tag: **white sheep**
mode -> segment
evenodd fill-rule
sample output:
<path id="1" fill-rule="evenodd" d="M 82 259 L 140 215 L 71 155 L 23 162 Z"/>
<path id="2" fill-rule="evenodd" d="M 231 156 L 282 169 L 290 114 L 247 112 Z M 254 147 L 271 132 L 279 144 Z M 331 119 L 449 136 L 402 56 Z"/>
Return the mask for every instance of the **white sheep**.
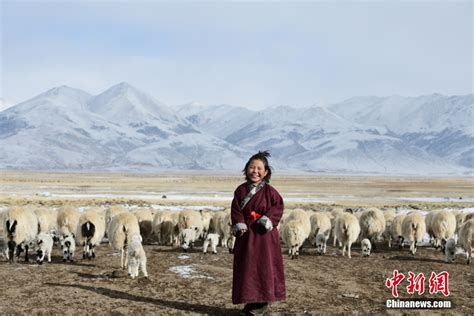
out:
<path id="1" fill-rule="evenodd" d="M 403 247 L 404 238 L 402 232 L 402 224 L 404 219 L 406 215 L 404 214 L 398 214 L 400 215 L 396 215 L 392 222 L 390 226 L 389 232 L 389 236 L 388 245 L 391 249 L 392 245 L 392 240 L 396 240 L 400 249 Z"/>
<path id="2" fill-rule="evenodd" d="M 150 208 L 137 208 L 132 212 L 137 218 L 139 224 L 140 230 L 141 235 L 144 241 L 150 241 L 153 230 L 153 216 Z"/>
<path id="3" fill-rule="evenodd" d="M 385 230 L 382 235 L 383 239 L 389 241 L 390 243 L 390 228 L 394 218 L 395 218 L 396 214 L 394 210 L 395 209 L 388 209 L 384 211 L 383 212 L 383 216 L 384 214 L 386 224 L 385 226 Z"/>
<path id="4" fill-rule="evenodd" d="M 284 243 L 288 248 L 289 255 L 293 259 L 298 257 L 302 246 L 306 239 L 308 238 L 311 231 L 311 224 L 307 212 L 301 209 L 293 209 L 289 214 L 280 232 L 280 236 Z"/>
<path id="5" fill-rule="evenodd" d="M 214 213 L 208 210 L 201 210 L 198 212 L 200 212 L 202 220 L 203 227 L 202 234 L 200 237 L 204 238 L 207 234 L 209 231 L 210 223 Z"/>
<path id="6" fill-rule="evenodd" d="M 434 241 L 435 248 L 441 246 L 442 253 L 444 252 L 445 242 L 449 239 L 454 237 L 456 226 L 456 219 L 454 214 L 445 210 L 436 213 L 433 218 L 431 222 L 431 229 L 433 233 L 435 242 Z"/>
<path id="7" fill-rule="evenodd" d="M 459 246 L 463 249 L 466 255 L 466 259 L 467 259 L 466 263 L 470 264 L 474 247 L 474 219 L 467 219 L 459 229 L 459 234 L 458 242 Z M 456 241 L 452 238 L 446 242 L 445 249 L 445 262 L 454 262 L 455 258 L 456 250 Z"/>
<path id="8" fill-rule="evenodd" d="M 51 233 L 51 232 L 56 230 L 57 228 L 57 219 L 58 215 L 57 211 L 45 208 L 39 208 L 34 210 L 36 216 L 38 220 L 38 233 Z"/>
<path id="9" fill-rule="evenodd" d="M 311 231 L 311 224 L 309 218 L 308 213 L 302 209 L 294 209 L 290 214 L 287 219 L 287 221 L 295 220 L 299 221 L 302 225 L 302 227 L 306 235 L 307 239 Z"/>
<path id="10" fill-rule="evenodd" d="M 210 244 L 211 247 L 211 250 L 213 254 L 217 254 L 217 250 L 216 248 L 219 243 L 219 235 L 216 233 L 208 233 L 205 239 L 203 246 L 203 253 L 207 254 L 207 250 Z"/>
<path id="11" fill-rule="evenodd" d="M 152 228 L 153 236 L 155 237 L 159 244 L 166 245 L 172 245 L 175 239 L 174 233 L 175 229 L 174 225 L 177 225 L 177 220 L 175 223 L 173 220 L 173 215 L 172 217 L 173 212 L 164 210 L 160 210 L 155 213 L 153 219 Z"/>
<path id="12" fill-rule="evenodd" d="M 127 253 L 128 257 L 128 273 L 131 277 L 133 279 L 138 276 L 140 268 L 145 278 L 148 278 L 147 267 L 146 268 L 147 262 L 146 254 L 142 244 L 142 238 L 140 234 L 136 234 L 131 236 L 130 237 L 130 241 L 128 247 Z"/>
<path id="13" fill-rule="evenodd" d="M 337 218 L 340 214 L 344 213 L 344 208 L 340 207 L 333 207 L 330 213 L 331 215 L 330 219 L 331 221 L 331 234 L 333 237 L 333 248 L 334 246 L 335 248 L 337 239 L 335 231 L 335 222 Z"/>
<path id="14" fill-rule="evenodd" d="M 328 212 L 315 212 L 310 216 L 309 221 L 310 219 L 311 230 L 308 238 L 309 238 L 312 244 L 315 245 L 317 244 L 316 240 L 316 236 L 319 234 L 323 234 L 323 235 L 327 236 L 326 240 L 328 239 L 331 231 L 331 222 L 330 217 Z"/>
<path id="15" fill-rule="evenodd" d="M 291 259 L 298 258 L 300 249 L 302 245 L 307 238 L 309 234 L 304 228 L 301 222 L 295 219 L 292 219 L 287 221 L 280 232 L 281 238 L 286 246 L 288 247 L 289 255 Z"/>
<path id="16" fill-rule="evenodd" d="M 424 220 L 421 214 L 417 212 L 412 212 L 407 214 L 404 219 L 402 223 L 402 234 L 405 240 L 410 241 L 410 252 L 413 256 L 417 249 L 417 243 L 422 241 L 423 236 L 426 232 L 426 225 Z"/>
<path id="17" fill-rule="evenodd" d="M 140 234 L 140 230 L 136 216 L 130 213 L 121 213 L 114 216 L 111 221 L 109 228 L 108 234 L 109 238 L 109 243 L 114 250 L 120 250 L 121 256 L 121 268 L 124 269 L 128 264 L 128 254 L 127 250 L 130 239 L 132 235 Z"/>
<path id="18" fill-rule="evenodd" d="M 474 249 L 474 219 L 470 219 L 465 221 L 459 230 L 459 243 L 462 249 L 465 251 L 467 260 L 466 263 L 469 264 L 471 263 L 472 253 Z"/>
<path id="19" fill-rule="evenodd" d="M 360 225 L 355 215 L 345 212 L 341 214 L 336 218 L 335 227 L 335 232 L 337 240 L 342 244 L 342 253 L 343 257 L 347 248 L 348 254 L 348 258 L 351 258 L 351 246 L 358 238 L 360 231 Z"/>
<path id="20" fill-rule="evenodd" d="M 69 261 L 72 262 L 74 261 L 75 248 L 76 248 L 75 238 L 72 236 L 66 236 L 65 238 L 63 237 L 60 238 L 61 244 L 61 248 L 63 252 L 63 262 Z"/>
<path id="21" fill-rule="evenodd" d="M 380 237 L 384 233 L 386 224 L 384 215 L 382 211 L 376 208 L 370 208 L 363 211 L 360 217 L 360 239 L 367 238 L 371 241 L 371 244 L 374 250 L 377 248 L 375 243 Z"/>
<path id="22" fill-rule="evenodd" d="M 100 244 L 105 234 L 105 222 L 104 215 L 101 209 L 95 208 L 87 210 L 80 216 L 78 223 L 76 236 L 76 240 L 77 244 L 82 245 L 84 250 L 83 255 L 83 259 L 87 258 L 90 259 L 95 258 L 95 252 L 94 247 Z"/>
<path id="23" fill-rule="evenodd" d="M 114 205 L 106 209 L 105 213 L 106 233 L 109 231 L 110 224 L 113 217 L 118 214 L 128 212 L 128 209 L 123 206 L 118 205 Z"/>
<path id="24" fill-rule="evenodd" d="M 68 236 L 76 234 L 77 229 L 80 217 L 81 217 L 81 213 L 74 208 L 70 206 L 64 206 L 58 210 L 57 217 L 57 225 L 59 232 L 62 236 Z"/>
<path id="25" fill-rule="evenodd" d="M 7 258 L 11 264 L 15 259 L 15 253 L 19 257 L 23 245 L 25 249 L 25 262 L 29 261 L 28 253 L 29 243 L 35 242 L 38 230 L 38 223 L 37 218 L 33 211 L 24 209 L 19 207 L 12 207 L 3 214 L 3 221 L 2 226 L 4 227 L 3 234 L 3 239 L 6 243 L 8 248 L 8 252 L 6 252 Z"/>
<path id="26" fill-rule="evenodd" d="M 456 234 L 459 235 L 459 230 L 461 226 L 462 226 L 465 221 L 466 215 L 466 213 L 462 212 L 458 212 L 460 213 L 455 214 L 456 218 L 456 224 L 457 222 L 456 229 Z"/>
<path id="27" fill-rule="evenodd" d="M 224 210 L 226 211 L 219 211 L 214 213 L 212 218 L 210 222 L 209 231 L 209 233 L 216 233 L 219 235 L 221 242 L 221 246 L 223 247 L 227 247 L 227 245 L 226 241 L 228 236 L 227 235 L 227 228 L 224 224 L 225 222 L 225 218 L 228 211 L 229 210 Z"/>
<path id="28" fill-rule="evenodd" d="M 41 265 L 46 257 L 49 263 L 51 262 L 51 256 L 53 245 L 53 239 L 51 235 L 46 233 L 39 233 L 37 237 L 37 241 L 36 242 L 37 246 L 36 255 L 36 262 Z"/>
<path id="29" fill-rule="evenodd" d="M 363 257 L 367 257 L 370 256 L 371 252 L 371 243 L 369 239 L 365 238 L 361 241 L 361 247 L 362 255 Z"/>
<path id="30" fill-rule="evenodd" d="M 434 233 L 432 229 L 432 222 L 435 215 L 442 211 L 440 210 L 442 209 L 434 209 L 427 213 L 427 214 L 425 217 L 425 221 L 426 231 L 428 234 L 430 238 L 430 243 L 432 243 L 437 249 L 436 241 Z"/>
<path id="31" fill-rule="evenodd" d="M 225 245 L 228 249 L 229 253 L 233 253 L 236 238 L 232 233 L 232 228 L 231 215 L 230 210 L 228 210 L 225 215 L 225 216 L 220 218 L 221 220 L 219 224 L 220 224 L 220 229 L 223 233 L 223 237 L 225 244 Z"/>

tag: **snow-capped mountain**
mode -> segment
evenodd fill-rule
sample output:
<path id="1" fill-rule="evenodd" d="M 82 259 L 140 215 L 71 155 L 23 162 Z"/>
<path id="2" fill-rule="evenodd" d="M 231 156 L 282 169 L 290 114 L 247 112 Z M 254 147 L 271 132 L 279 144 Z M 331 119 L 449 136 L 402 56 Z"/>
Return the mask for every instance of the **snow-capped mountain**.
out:
<path id="1" fill-rule="evenodd" d="M 146 150 L 150 144 L 159 144 L 169 138 L 181 137 L 190 139 L 199 138 L 201 142 L 193 144 L 196 151 L 205 152 L 218 146 L 223 145 L 218 149 L 223 155 L 227 155 L 244 164 L 244 151 L 225 144 L 214 145 L 215 138 L 207 134 L 203 134 L 169 108 L 129 85 L 122 83 L 97 96 L 92 96 L 82 91 L 64 86 L 52 89 L 34 98 L 15 106 L 0 113 L 0 146 L 5 149 L 0 154 L 0 168 L 29 169 L 89 169 L 93 170 L 108 169 L 120 170 L 129 168 L 138 169 L 144 165 L 138 158 L 134 160 L 133 151 L 139 149 Z M 207 159 L 217 168 L 226 166 L 220 164 L 221 158 L 217 156 Z M 169 164 L 162 164 L 157 160 L 151 165 L 157 169 L 169 167 Z M 176 159 L 174 167 L 185 168 L 191 165 L 180 164 Z M 190 167 L 200 169 L 205 168 L 197 161 Z M 125 112 L 123 116 L 118 115 L 116 107 Z M 173 153 L 179 153 L 180 148 L 173 148 Z M 129 164 L 136 160 L 138 167 Z M 154 152 L 148 152 L 149 157 L 153 156 Z"/>
<path id="2" fill-rule="evenodd" d="M 450 97 L 435 95 L 412 98 L 392 97 L 385 98 L 371 97 L 353 98 L 340 103 L 324 107 L 316 105 L 306 108 L 283 106 L 257 111 L 230 105 L 205 105 L 194 103 L 172 108 L 127 83 L 120 83 L 95 96 L 83 91 L 65 86 L 54 88 L 29 100 L 0 112 L 0 169 L 67 170 L 98 170 L 151 171 L 167 169 L 213 169 L 240 170 L 250 155 L 259 150 L 270 150 L 273 156 L 272 165 L 279 170 L 327 173 L 357 173 L 435 175 L 471 175 L 474 169 L 473 112 L 474 95 Z"/>
<path id="3" fill-rule="evenodd" d="M 13 106 L 13 105 L 15 105 L 10 102 L 2 98 L 0 98 L 0 112 L 9 108 Z"/>

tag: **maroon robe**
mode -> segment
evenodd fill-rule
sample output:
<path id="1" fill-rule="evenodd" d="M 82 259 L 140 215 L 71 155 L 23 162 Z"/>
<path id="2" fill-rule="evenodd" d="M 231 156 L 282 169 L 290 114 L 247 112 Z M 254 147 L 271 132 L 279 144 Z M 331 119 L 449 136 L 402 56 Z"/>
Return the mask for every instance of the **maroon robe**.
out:
<path id="1" fill-rule="evenodd" d="M 267 184 L 253 196 L 243 210 L 239 209 L 241 202 L 249 192 L 248 184 L 244 183 L 235 190 L 231 208 L 232 225 L 239 223 L 246 223 L 248 230 L 242 237 L 237 237 L 234 248 L 233 277 L 232 300 L 233 304 L 265 302 L 272 302 L 286 299 L 283 263 L 279 234 L 277 226 L 283 213 L 283 199 L 275 188 Z M 272 221 L 273 229 L 267 233 L 264 227 L 250 218 L 251 211 L 256 211 L 261 214 L 265 214 Z"/>

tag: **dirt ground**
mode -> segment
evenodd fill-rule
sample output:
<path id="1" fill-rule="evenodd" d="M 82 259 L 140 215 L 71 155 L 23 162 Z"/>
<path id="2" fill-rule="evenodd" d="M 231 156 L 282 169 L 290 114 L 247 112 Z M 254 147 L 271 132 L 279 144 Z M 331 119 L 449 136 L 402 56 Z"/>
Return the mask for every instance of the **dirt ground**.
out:
<path id="1" fill-rule="evenodd" d="M 141 277 L 132 281 L 120 267 L 120 256 L 104 243 L 97 250 L 97 258 L 90 260 L 79 258 L 75 263 L 63 263 L 59 249 L 54 250 L 52 262 L 38 265 L 34 262 L 24 263 L 23 258 L 15 264 L 10 264 L 4 260 L 0 261 L 0 277 L 2 281 L 0 299 L 0 314 L 63 314 L 68 315 L 104 313 L 117 315 L 144 314 L 188 314 L 239 315 L 242 306 L 231 304 L 232 268 L 233 255 L 220 248 L 218 255 L 203 254 L 200 245 L 187 253 L 168 246 L 146 245 L 149 279 Z M 297 259 L 292 260 L 284 253 L 287 294 L 287 301 L 272 303 L 269 314 L 283 314 L 294 315 L 328 313 L 432 313 L 437 310 L 386 309 L 385 301 L 392 298 L 391 290 L 385 286 L 386 279 L 392 276 L 394 269 L 408 276 L 408 271 L 425 274 L 426 294 L 429 287 L 428 279 L 431 272 L 449 271 L 449 286 L 450 294 L 447 298 L 441 293 L 421 295 L 422 299 L 450 300 L 453 308 L 438 311 L 444 314 L 472 314 L 474 307 L 474 265 L 466 265 L 462 257 L 453 264 L 444 264 L 442 254 L 431 248 L 420 248 L 413 258 L 406 249 L 397 250 L 380 245 L 379 249 L 369 258 L 362 257 L 358 246 L 353 247 L 353 258 L 342 257 L 337 249 L 329 247 L 326 256 L 317 256 L 311 248 L 307 250 Z M 400 298 L 415 299 L 421 296 L 407 294 L 405 279 L 398 287 Z M 177 269 L 189 274 L 178 274 Z"/>

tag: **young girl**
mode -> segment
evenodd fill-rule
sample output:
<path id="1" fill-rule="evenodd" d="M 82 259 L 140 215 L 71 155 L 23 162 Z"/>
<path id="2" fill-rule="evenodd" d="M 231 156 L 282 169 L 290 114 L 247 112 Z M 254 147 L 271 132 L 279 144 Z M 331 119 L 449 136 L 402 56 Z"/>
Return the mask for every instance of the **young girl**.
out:
<path id="1" fill-rule="evenodd" d="M 232 300 L 235 304 L 246 304 L 243 311 L 246 315 L 266 312 L 269 302 L 285 300 L 285 282 L 279 234 L 276 228 L 283 213 L 283 200 L 277 190 L 268 184 L 271 177 L 271 170 L 267 159 L 271 155 L 266 151 L 253 155 L 246 164 L 243 170 L 246 181 L 235 190 L 231 208 L 232 230 L 236 238 L 234 250 Z"/>

